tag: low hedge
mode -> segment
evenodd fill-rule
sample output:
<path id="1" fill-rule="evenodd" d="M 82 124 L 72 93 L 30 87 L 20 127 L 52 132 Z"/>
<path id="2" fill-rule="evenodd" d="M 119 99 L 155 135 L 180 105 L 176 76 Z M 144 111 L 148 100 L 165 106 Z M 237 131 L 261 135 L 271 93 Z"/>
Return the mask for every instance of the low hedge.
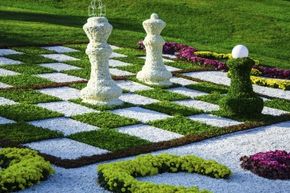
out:
<path id="1" fill-rule="evenodd" d="M 40 156 L 39 156 L 37 152 L 29 149 L 19 148 L 5 148 L 0 150 L 0 193 L 6 193 L 19 190 L 22 190 L 35 184 L 40 182 L 41 180 L 45 180 L 48 176 L 54 173 L 54 171 L 50 163 L 46 161 Z"/>
<path id="2" fill-rule="evenodd" d="M 111 163 L 99 165 L 98 170 L 98 181 L 102 187 L 110 191 L 117 193 L 188 193 L 209 193 L 209 190 L 201 190 L 197 187 L 190 187 L 188 188 L 180 186 L 176 186 L 161 184 L 155 184 L 148 182 L 141 182 L 134 178 L 155 175 L 162 173 L 168 172 L 172 173 L 181 172 L 197 173 L 215 178 L 226 178 L 231 175 L 231 171 L 227 167 L 212 160 L 206 160 L 192 155 L 186 156 L 178 156 L 167 154 L 162 154 L 157 156 L 150 155 L 140 156 L 133 160 Z"/>

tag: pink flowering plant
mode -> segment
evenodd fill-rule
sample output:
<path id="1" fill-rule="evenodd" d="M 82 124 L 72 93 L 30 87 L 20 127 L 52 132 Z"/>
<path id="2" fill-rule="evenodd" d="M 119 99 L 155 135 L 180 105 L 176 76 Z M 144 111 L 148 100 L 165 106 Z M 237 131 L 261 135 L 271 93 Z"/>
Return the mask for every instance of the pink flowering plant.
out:
<path id="1" fill-rule="evenodd" d="M 260 152 L 250 156 L 244 156 L 240 158 L 241 162 L 241 167 L 254 173 L 262 177 L 268 178 L 271 179 L 290 179 L 290 154 L 285 151 L 279 150 L 275 150 L 277 151 Z"/>

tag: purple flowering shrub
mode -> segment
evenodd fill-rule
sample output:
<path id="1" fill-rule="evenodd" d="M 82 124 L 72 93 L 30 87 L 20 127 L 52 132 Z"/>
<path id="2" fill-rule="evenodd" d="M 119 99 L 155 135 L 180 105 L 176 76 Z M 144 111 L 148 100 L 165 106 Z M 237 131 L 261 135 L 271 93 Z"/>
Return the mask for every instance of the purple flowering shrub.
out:
<path id="1" fill-rule="evenodd" d="M 164 46 L 163 47 L 163 53 L 166 54 L 176 55 L 179 59 L 181 59 L 194 63 L 198 63 L 202 65 L 213 67 L 216 70 L 227 71 L 228 69 L 227 65 L 224 63 L 219 61 L 219 60 L 207 58 L 200 57 L 194 54 L 197 50 L 197 49 L 190 46 L 174 42 L 166 42 Z M 290 70 L 282 69 L 271 67 L 259 65 L 256 65 L 252 68 L 261 72 L 261 76 L 266 77 L 285 79 L 290 79 Z M 138 48 L 144 50 L 145 48 L 143 41 L 139 41 L 138 44 Z"/>
<path id="2" fill-rule="evenodd" d="M 256 154 L 249 156 L 244 156 L 240 158 L 241 162 L 241 167 L 254 173 L 262 177 L 268 178 L 271 179 L 290 179 L 290 154 L 285 151 L 279 150 L 275 150 L 277 151 L 260 152 Z"/>

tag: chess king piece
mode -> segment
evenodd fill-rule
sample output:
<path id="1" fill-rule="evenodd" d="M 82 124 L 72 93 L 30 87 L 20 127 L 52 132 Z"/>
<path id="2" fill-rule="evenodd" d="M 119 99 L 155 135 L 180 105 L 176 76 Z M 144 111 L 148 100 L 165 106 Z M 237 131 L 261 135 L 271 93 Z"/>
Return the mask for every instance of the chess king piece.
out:
<path id="1" fill-rule="evenodd" d="M 165 27 L 166 23 L 160 19 L 157 14 L 152 14 L 150 19 L 143 22 L 143 26 L 147 34 L 146 39 L 145 37 L 144 43 L 146 50 L 146 59 L 145 64 L 142 69 L 137 75 L 137 79 L 141 81 L 150 85 L 168 86 L 172 84 L 170 81 L 172 74 L 166 68 L 164 64 L 162 56 L 163 46 L 165 43 L 164 39 L 160 35 L 162 31 Z"/>
<path id="2" fill-rule="evenodd" d="M 85 103 L 88 103 L 96 105 L 106 105 L 110 106 L 119 105 L 123 102 L 117 98 L 122 95 L 122 89 L 115 83 L 111 77 L 109 70 L 109 58 L 112 54 L 112 50 L 110 46 L 107 41 L 112 31 L 113 27 L 109 23 L 106 17 L 94 17 L 89 18 L 83 28 L 90 41 L 87 47 L 86 52 L 89 58 L 91 65 L 91 71 L 90 78 L 86 87 L 81 90 L 81 97 Z"/>

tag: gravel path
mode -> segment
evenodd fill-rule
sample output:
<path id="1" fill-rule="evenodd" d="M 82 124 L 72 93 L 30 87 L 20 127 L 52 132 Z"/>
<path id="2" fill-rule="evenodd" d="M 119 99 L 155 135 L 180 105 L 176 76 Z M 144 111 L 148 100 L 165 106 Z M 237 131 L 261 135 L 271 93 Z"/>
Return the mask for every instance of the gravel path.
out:
<path id="1" fill-rule="evenodd" d="M 194 154 L 202 157 L 206 159 L 213 159 L 228 166 L 232 170 L 233 174 L 229 180 L 219 180 L 195 174 L 180 173 L 176 174 L 165 174 L 139 179 L 145 181 L 151 181 L 157 183 L 164 183 L 177 185 L 190 186 L 198 185 L 201 188 L 209 189 L 216 193 L 289 193 L 290 181 L 274 180 L 270 180 L 262 178 L 240 168 L 239 163 L 239 158 L 244 155 L 252 154 L 261 151 L 280 149 L 290 151 L 290 121 L 270 126 L 263 127 L 251 130 L 227 135 L 184 146 L 163 151 L 156 152 L 155 154 L 163 153 L 165 152 L 180 155 Z M 69 192 L 78 193 L 109 193 L 100 188 L 96 183 L 96 168 L 97 164 L 92 165 L 76 169 L 68 169 L 56 168 L 57 173 L 46 181 L 22 192 L 25 193 L 33 193 L 37 192 L 46 193 L 65 193 Z"/>

